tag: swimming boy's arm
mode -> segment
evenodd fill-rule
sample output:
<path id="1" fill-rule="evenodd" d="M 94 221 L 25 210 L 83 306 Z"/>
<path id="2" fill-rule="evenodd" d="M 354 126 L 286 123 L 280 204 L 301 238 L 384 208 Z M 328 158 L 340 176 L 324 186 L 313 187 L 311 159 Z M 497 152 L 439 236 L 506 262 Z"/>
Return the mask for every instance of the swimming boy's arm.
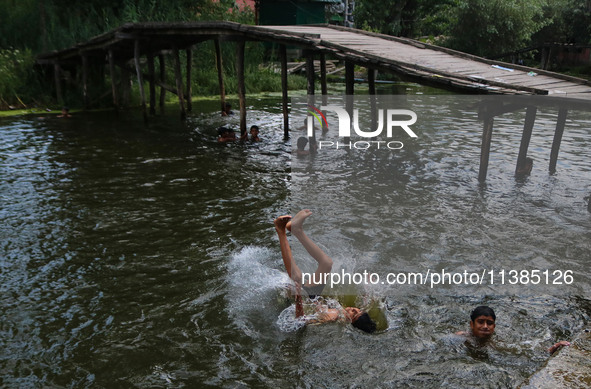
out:
<path id="1" fill-rule="evenodd" d="M 547 350 L 550 354 L 552 354 L 558 350 L 560 348 L 564 346 L 569 346 L 571 345 L 570 342 L 566 341 L 561 341 L 556 343 Z"/>

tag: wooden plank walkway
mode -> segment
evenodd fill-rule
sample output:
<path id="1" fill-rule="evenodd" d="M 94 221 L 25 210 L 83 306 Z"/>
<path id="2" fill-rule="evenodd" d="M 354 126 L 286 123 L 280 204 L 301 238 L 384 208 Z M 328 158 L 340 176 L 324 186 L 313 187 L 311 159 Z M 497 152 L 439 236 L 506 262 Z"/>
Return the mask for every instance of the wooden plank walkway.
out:
<path id="1" fill-rule="evenodd" d="M 116 60 L 134 59 L 134 42 L 140 40 L 139 55 L 151 55 L 176 49 L 188 49 L 195 44 L 208 40 L 223 39 L 267 41 L 333 55 L 348 62 L 384 71 L 398 73 L 424 83 L 450 89 L 458 89 L 476 93 L 523 94 L 549 95 L 587 101 L 591 101 L 591 81 L 560 74 L 486 59 L 409 39 L 390 36 L 337 26 L 322 25 L 274 26 L 254 26 L 228 22 L 192 22 L 188 23 L 146 23 L 126 24 L 114 30 L 67 49 L 38 56 L 38 63 L 55 64 L 74 60 L 79 63 L 81 57 L 105 57 L 105 52 L 111 51 Z"/>
<path id="2" fill-rule="evenodd" d="M 439 84 L 443 87 L 449 86 L 484 93 L 551 95 L 555 97 L 565 97 L 591 101 L 591 81 L 513 64 L 490 60 L 408 39 L 388 36 L 334 26 L 265 26 L 262 28 L 288 33 L 313 34 L 318 36 L 316 48 L 328 52 L 357 63 L 386 70 L 395 71 L 424 80 L 431 84 Z"/>

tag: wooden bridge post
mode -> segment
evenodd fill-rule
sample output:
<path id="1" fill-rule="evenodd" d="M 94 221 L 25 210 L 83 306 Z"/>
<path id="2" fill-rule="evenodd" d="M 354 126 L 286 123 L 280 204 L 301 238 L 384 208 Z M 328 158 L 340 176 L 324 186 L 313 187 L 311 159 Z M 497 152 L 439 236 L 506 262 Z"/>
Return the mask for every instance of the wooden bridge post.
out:
<path id="1" fill-rule="evenodd" d="M 179 51 L 177 47 L 174 47 L 173 51 L 175 71 L 176 87 L 177 91 L 177 95 L 179 99 L 180 110 L 181 120 L 186 120 L 186 114 L 184 100 L 184 96 L 182 82 L 181 66 L 180 65 Z"/>
<path id="2" fill-rule="evenodd" d="M 376 95 L 375 78 L 376 74 L 376 70 L 371 68 L 367 68 L 368 76 L 368 84 L 370 100 L 371 108 L 371 130 L 377 130 L 377 112 Z"/>
<path id="3" fill-rule="evenodd" d="M 224 82 L 223 69 L 222 56 L 219 37 L 214 40 L 216 60 L 216 64 L 218 76 L 218 80 L 220 93 L 221 112 L 225 111 L 225 91 Z"/>
<path id="4" fill-rule="evenodd" d="M 346 94 L 346 111 L 348 112 L 352 124 L 353 116 L 353 106 L 354 84 L 354 63 L 347 61 L 345 63 L 345 72 Z M 350 142 L 348 137 L 344 139 L 346 142 Z"/>
<path id="5" fill-rule="evenodd" d="M 134 45 L 134 59 L 137 76 L 141 103 L 144 119 L 147 122 L 148 117 L 146 107 L 146 103 L 144 87 L 143 82 L 143 77 L 140 65 L 140 44 L 138 39 L 136 39 Z"/>
<path id="6" fill-rule="evenodd" d="M 353 95 L 354 93 L 354 65 L 352 62 L 346 61 L 345 64 L 345 72 L 346 94 L 348 95 Z"/>
<path id="7" fill-rule="evenodd" d="M 560 108 L 559 110 L 557 122 L 550 156 L 549 170 L 550 174 L 554 174 L 556 170 L 556 165 L 562 138 L 565 126 L 566 119 L 568 110 L 565 108 Z"/>
<path id="8" fill-rule="evenodd" d="M 284 131 L 284 138 L 289 138 L 289 123 L 288 100 L 288 90 L 287 67 L 287 54 L 285 45 L 280 45 L 279 52 L 280 50 L 281 72 L 282 98 L 283 123 Z"/>
<path id="9" fill-rule="evenodd" d="M 159 64 L 160 80 L 161 84 L 166 84 L 165 59 L 164 55 L 160 54 L 159 57 Z M 165 101 L 166 95 L 166 90 L 162 85 L 160 88 L 159 104 L 160 112 L 164 112 Z"/>
<path id="10" fill-rule="evenodd" d="M 86 55 L 82 55 L 82 89 L 83 99 L 84 109 L 88 109 L 89 105 L 88 86 L 88 59 Z"/>
<path id="11" fill-rule="evenodd" d="M 192 60 L 192 51 L 189 47 L 186 51 L 186 91 L 187 107 L 187 111 L 190 112 L 192 111 L 192 84 L 191 80 Z"/>
<path id="12" fill-rule="evenodd" d="M 61 84 L 61 68 L 58 62 L 54 62 L 54 77 L 56 92 L 56 98 L 59 105 L 63 105 L 63 98 Z"/>
<path id="13" fill-rule="evenodd" d="M 315 80 L 314 57 L 314 52 L 311 50 L 305 50 L 304 54 L 306 58 L 306 66 L 307 88 L 307 104 L 310 106 L 315 106 Z M 315 131 L 312 131 L 312 136 L 309 138 L 315 142 Z"/>
<path id="14" fill-rule="evenodd" d="M 486 113 L 484 120 L 482 140 L 481 151 L 480 165 L 479 172 L 479 176 L 478 180 L 482 183 L 486 181 L 489 159 L 494 120 L 494 116 Z"/>
<path id="15" fill-rule="evenodd" d="M 128 70 L 124 70 L 120 72 L 120 76 L 121 80 L 119 84 L 120 85 L 119 92 L 119 96 L 120 106 L 123 107 L 128 108 L 130 104 L 131 84 L 131 79 L 132 73 L 127 71 Z"/>
<path id="16" fill-rule="evenodd" d="M 240 131 L 241 137 L 246 135 L 247 130 L 246 125 L 246 112 L 245 91 L 244 68 L 244 60 L 245 40 L 238 40 L 236 48 L 236 72 L 238 80 L 238 92 L 240 111 Z"/>
<path id="17" fill-rule="evenodd" d="M 526 112 L 526 116 L 522 136 L 519 153 L 516 165 L 515 174 L 517 176 L 523 175 L 525 173 L 529 173 L 526 168 L 526 161 L 527 153 L 537 112 L 537 107 L 533 106 L 528 106 Z"/>
<path id="18" fill-rule="evenodd" d="M 327 85 L 326 62 L 326 57 L 324 53 L 320 53 L 320 76 L 321 86 L 322 102 L 323 106 L 327 104 Z M 322 131 L 324 132 L 328 130 L 326 122 L 322 120 Z"/>
<path id="19" fill-rule="evenodd" d="M 111 85 L 113 101 L 114 108 L 117 110 L 119 108 L 119 104 L 116 84 L 115 77 L 115 67 L 113 50 L 111 48 L 108 52 L 109 70 L 109 72 L 111 80 Z"/>
<path id="20" fill-rule="evenodd" d="M 155 74 L 154 57 L 152 53 L 147 53 L 147 61 L 149 77 L 149 95 L 150 93 L 149 111 L 150 115 L 155 115 L 156 109 L 155 111 L 156 101 Z"/>
<path id="21" fill-rule="evenodd" d="M 307 95 L 315 95 L 315 81 L 314 58 L 314 53 L 311 51 L 305 51 L 306 61 L 306 66 L 307 88 Z"/>

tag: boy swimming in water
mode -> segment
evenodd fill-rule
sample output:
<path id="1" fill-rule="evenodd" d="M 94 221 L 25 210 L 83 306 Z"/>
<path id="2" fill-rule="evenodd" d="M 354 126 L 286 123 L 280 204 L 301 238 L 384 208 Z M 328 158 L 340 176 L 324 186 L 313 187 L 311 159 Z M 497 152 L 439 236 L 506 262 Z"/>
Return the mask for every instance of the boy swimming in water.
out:
<path id="1" fill-rule="evenodd" d="M 319 279 L 325 279 L 324 275 L 331 272 L 333 260 L 307 236 L 303 229 L 303 223 L 312 213 L 309 209 L 299 211 L 293 219 L 290 215 L 279 216 L 274 222 L 275 228 L 278 235 L 283 260 L 287 273 L 296 285 L 296 317 L 304 317 L 304 312 L 301 293 L 302 287 L 312 299 L 323 292 L 324 284 L 307 284 L 301 285 L 302 273 L 294 260 L 287 237 L 288 230 L 300 241 L 308 253 L 317 261 L 318 265 L 313 280 Z M 341 321 L 350 322 L 353 326 L 366 332 L 371 333 L 376 330 L 376 323 L 370 318 L 368 313 L 354 307 L 340 308 L 332 308 L 319 304 L 316 308 L 316 313 L 309 323 L 320 323 Z"/>
<path id="2" fill-rule="evenodd" d="M 487 306 L 477 306 L 472 312 L 470 316 L 470 332 L 460 331 L 456 333 L 458 335 L 471 336 L 481 342 L 486 342 L 493 336 L 496 325 L 496 316 L 494 310 Z M 551 355 L 560 348 L 564 346 L 570 346 L 570 342 L 565 341 L 561 341 L 556 343 L 547 350 Z"/>

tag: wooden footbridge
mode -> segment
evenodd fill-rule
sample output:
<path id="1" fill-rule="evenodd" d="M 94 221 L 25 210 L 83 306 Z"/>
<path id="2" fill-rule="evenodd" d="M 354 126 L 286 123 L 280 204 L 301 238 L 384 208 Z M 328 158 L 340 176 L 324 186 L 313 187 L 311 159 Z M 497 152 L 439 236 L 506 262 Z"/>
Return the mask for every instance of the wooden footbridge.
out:
<path id="1" fill-rule="evenodd" d="M 543 104 L 547 101 L 561 104 L 550 166 L 550 171 L 554 169 L 568 108 L 591 110 L 591 81 L 565 75 L 486 59 L 409 39 L 400 38 L 337 26 L 256 26 L 225 22 L 191 22 L 187 23 L 150 23 L 128 24 L 73 47 L 38 56 L 38 64 L 53 66 L 57 97 L 61 99 L 62 71 L 66 69 L 81 74 L 79 78 L 85 105 L 90 103 L 88 92 L 88 69 L 91 64 L 110 68 L 112 101 L 117 108 L 120 98 L 120 86 L 127 83 L 116 79 L 116 67 L 123 69 L 121 77 L 129 79 L 131 72 L 137 77 L 144 117 L 149 117 L 144 82 L 149 83 L 149 112 L 155 114 L 156 100 L 156 86 L 160 87 L 160 106 L 164 105 L 164 92 L 169 91 L 179 96 L 181 118 L 191 109 L 191 83 L 192 47 L 207 40 L 215 43 L 221 102 L 223 106 L 225 98 L 224 80 L 220 44 L 232 41 L 236 43 L 236 68 L 240 106 L 240 131 L 246 132 L 246 112 L 244 76 L 244 60 L 245 40 L 277 43 L 280 51 L 283 95 L 284 132 L 288 136 L 287 47 L 300 47 L 308 69 L 313 69 L 315 57 L 320 61 L 320 77 L 321 93 L 326 95 L 326 55 L 345 61 L 346 95 L 354 94 L 354 65 L 368 67 L 368 81 L 370 94 L 375 94 L 375 70 L 394 73 L 419 83 L 468 93 L 518 95 L 546 95 L 549 100 L 537 100 Z M 527 115 L 516 172 L 523 169 L 537 107 L 508 102 L 494 107 L 484 107 L 481 111 L 484 123 L 481 164 L 479 179 L 485 181 L 494 116 L 527 107 Z M 165 78 L 166 58 L 172 56 L 176 83 L 171 87 Z M 307 71 L 309 96 L 315 94 L 314 71 Z M 179 51 L 186 50 L 185 81 L 182 75 Z M 155 58 L 159 58 L 159 73 L 155 72 Z"/>

